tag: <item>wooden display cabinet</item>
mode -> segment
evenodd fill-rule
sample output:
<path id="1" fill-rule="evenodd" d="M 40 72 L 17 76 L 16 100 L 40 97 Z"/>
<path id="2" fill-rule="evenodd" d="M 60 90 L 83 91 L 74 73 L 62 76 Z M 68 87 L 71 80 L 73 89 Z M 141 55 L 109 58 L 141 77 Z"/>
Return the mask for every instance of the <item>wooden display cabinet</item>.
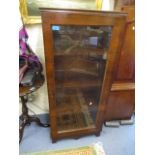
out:
<path id="1" fill-rule="evenodd" d="M 111 85 L 118 61 L 120 53 L 121 43 L 122 42 L 126 18 L 126 13 L 114 12 L 89 11 L 79 10 L 53 9 L 41 8 L 41 13 L 43 29 L 44 45 L 48 91 L 51 126 L 51 133 L 52 141 L 54 142 L 59 139 L 67 137 L 72 137 L 77 138 L 85 135 L 92 134 L 99 135 L 102 129 L 102 125 L 106 101 L 110 91 Z"/>

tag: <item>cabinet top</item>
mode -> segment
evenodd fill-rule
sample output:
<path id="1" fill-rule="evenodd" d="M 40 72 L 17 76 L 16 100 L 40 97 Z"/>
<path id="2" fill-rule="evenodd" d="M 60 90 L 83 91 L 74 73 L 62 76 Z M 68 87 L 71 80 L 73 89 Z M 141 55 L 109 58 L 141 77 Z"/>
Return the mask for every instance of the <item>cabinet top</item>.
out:
<path id="1" fill-rule="evenodd" d="M 42 7 L 38 9 L 42 12 L 57 12 L 62 13 L 60 12 L 65 13 L 73 13 L 78 14 L 76 13 L 81 14 L 91 14 L 106 15 L 121 16 L 127 16 L 127 13 L 120 11 L 108 11 L 94 10 L 85 10 L 79 9 L 81 10 L 77 9 L 67 9 L 53 8 L 42 8 Z"/>

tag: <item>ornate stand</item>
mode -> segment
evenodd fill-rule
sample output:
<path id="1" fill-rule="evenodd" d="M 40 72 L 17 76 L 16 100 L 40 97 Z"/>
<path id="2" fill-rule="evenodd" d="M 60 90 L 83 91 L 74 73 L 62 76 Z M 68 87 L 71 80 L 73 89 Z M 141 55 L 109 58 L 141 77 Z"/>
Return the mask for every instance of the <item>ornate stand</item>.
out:
<path id="1" fill-rule="evenodd" d="M 44 127 L 48 127 L 50 126 L 49 124 L 45 124 L 41 123 L 40 119 L 36 117 L 30 116 L 28 113 L 28 109 L 26 104 L 28 100 L 28 94 L 30 93 L 37 89 L 38 88 L 42 85 L 44 81 L 44 77 L 42 75 L 42 78 L 38 80 L 38 82 L 34 85 L 36 85 L 35 89 L 33 89 L 33 91 L 32 90 L 32 89 L 28 88 L 30 89 L 25 89 L 20 87 L 20 96 L 22 104 L 22 113 L 20 117 L 20 119 L 22 122 L 19 128 L 19 143 L 21 142 L 23 135 L 24 129 L 26 125 L 30 125 L 32 123 L 30 122 L 35 122 L 40 126 Z M 24 93 L 25 95 L 22 94 Z"/>

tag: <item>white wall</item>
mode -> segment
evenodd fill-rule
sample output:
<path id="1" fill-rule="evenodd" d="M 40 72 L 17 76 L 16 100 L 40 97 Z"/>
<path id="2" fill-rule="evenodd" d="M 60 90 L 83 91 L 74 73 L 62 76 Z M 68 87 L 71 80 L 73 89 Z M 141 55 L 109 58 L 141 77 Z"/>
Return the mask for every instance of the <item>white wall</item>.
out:
<path id="1" fill-rule="evenodd" d="M 116 0 L 103 0 L 102 6 L 102 10 L 107 11 L 113 11 L 114 9 L 114 1 Z"/>

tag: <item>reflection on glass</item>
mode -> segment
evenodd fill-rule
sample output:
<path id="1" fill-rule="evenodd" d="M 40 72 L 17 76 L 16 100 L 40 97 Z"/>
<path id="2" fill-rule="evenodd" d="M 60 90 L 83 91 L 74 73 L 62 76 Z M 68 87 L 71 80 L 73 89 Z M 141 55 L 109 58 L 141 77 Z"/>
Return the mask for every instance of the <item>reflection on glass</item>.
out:
<path id="1" fill-rule="evenodd" d="M 103 52 L 103 49 L 107 49 L 109 45 L 109 40 L 111 32 L 111 27 L 109 26 L 100 27 L 94 26 L 62 26 L 54 25 L 52 27 L 54 38 L 54 47 L 56 52 L 62 52 L 68 54 L 72 52 L 76 53 L 77 51 L 82 50 L 82 51 L 87 49 L 96 50 L 92 52 L 97 52 L 101 53 L 101 49 Z"/>
<path id="2" fill-rule="evenodd" d="M 58 132 L 64 132 L 84 129 L 89 128 L 95 128 L 99 101 L 100 97 L 102 83 L 104 76 L 105 67 L 107 58 L 107 51 L 108 51 L 112 28 L 111 26 L 66 26 L 54 25 L 51 27 L 53 38 L 54 60 L 55 70 L 56 92 L 56 121 Z"/>

